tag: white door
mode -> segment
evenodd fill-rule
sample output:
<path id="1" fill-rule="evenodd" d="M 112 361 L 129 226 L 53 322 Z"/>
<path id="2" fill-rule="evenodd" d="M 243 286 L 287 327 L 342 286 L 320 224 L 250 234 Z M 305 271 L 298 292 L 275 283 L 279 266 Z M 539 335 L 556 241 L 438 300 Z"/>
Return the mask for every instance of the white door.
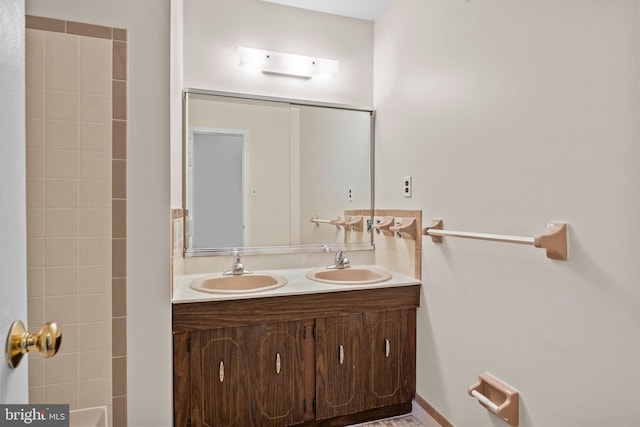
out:
<path id="1" fill-rule="evenodd" d="M 9 368 L 6 358 L 5 342 L 10 325 L 15 320 L 27 321 L 26 262 L 26 203 L 25 146 L 25 13 L 24 0 L 0 0 L 0 91 L 1 95 L 0 100 L 0 229 L 2 233 L 0 251 L 0 340 L 3 354 L 0 366 L 0 403 L 28 403 L 28 374 L 26 356 L 16 369 Z"/>
<path id="2" fill-rule="evenodd" d="M 244 236 L 245 232 L 244 211 L 244 159 L 244 135 L 239 133 L 199 132 L 194 131 L 192 151 L 192 188 L 191 225 L 193 232 L 193 247 L 202 249 L 226 247 L 235 248 L 245 246 Z"/>

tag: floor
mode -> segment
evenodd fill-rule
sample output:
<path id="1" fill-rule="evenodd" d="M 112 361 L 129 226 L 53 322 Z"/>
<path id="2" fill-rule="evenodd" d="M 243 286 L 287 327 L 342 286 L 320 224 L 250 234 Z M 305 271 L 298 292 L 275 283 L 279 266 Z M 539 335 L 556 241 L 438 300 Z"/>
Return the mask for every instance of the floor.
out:
<path id="1" fill-rule="evenodd" d="M 414 417 L 410 415 L 405 415 L 398 417 L 392 418 L 356 425 L 359 427 L 419 427 L 423 425 Z"/>

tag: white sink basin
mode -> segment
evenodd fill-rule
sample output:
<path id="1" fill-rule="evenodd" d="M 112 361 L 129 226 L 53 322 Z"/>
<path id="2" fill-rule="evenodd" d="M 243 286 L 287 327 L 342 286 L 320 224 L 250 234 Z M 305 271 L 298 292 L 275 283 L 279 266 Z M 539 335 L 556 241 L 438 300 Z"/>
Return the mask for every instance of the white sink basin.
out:
<path id="1" fill-rule="evenodd" d="M 307 278 L 319 282 L 350 285 L 357 284 L 368 284 L 384 282 L 392 278 L 390 273 L 386 271 L 372 267 L 351 267 L 342 269 L 333 269 L 321 268 L 310 270 L 306 275 Z"/>
<path id="2" fill-rule="evenodd" d="M 196 291 L 211 293 L 249 293 L 258 292 L 275 289 L 285 285 L 287 281 L 286 277 L 280 275 L 268 273 L 250 273 L 252 274 L 234 275 L 224 275 L 220 274 L 198 278 L 190 283 L 189 286 Z"/>

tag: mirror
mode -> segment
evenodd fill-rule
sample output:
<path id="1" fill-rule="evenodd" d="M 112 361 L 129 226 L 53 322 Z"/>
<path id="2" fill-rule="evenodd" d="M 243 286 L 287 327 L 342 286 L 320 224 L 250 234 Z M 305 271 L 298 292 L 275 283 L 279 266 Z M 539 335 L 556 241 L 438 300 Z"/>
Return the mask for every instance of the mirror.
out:
<path id="1" fill-rule="evenodd" d="M 241 95 L 213 93 L 189 90 L 185 92 L 184 105 L 184 175 L 185 240 L 187 254 L 224 254 L 259 250 L 263 252 L 290 250 L 331 250 L 335 247 L 372 248 L 372 235 L 367 229 L 371 222 L 372 202 L 372 114 L 370 110 L 270 98 L 255 99 Z"/>

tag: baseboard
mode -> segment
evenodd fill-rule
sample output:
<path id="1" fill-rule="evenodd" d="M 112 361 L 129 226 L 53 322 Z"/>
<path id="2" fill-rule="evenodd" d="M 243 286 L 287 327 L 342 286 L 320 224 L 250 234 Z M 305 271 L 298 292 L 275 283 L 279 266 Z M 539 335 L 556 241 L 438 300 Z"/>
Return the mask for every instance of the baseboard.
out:
<path id="1" fill-rule="evenodd" d="M 430 416 L 436 422 L 442 427 L 455 427 L 455 425 L 448 420 L 441 414 L 430 404 L 426 400 L 416 393 L 414 400 L 416 404 Z"/>

